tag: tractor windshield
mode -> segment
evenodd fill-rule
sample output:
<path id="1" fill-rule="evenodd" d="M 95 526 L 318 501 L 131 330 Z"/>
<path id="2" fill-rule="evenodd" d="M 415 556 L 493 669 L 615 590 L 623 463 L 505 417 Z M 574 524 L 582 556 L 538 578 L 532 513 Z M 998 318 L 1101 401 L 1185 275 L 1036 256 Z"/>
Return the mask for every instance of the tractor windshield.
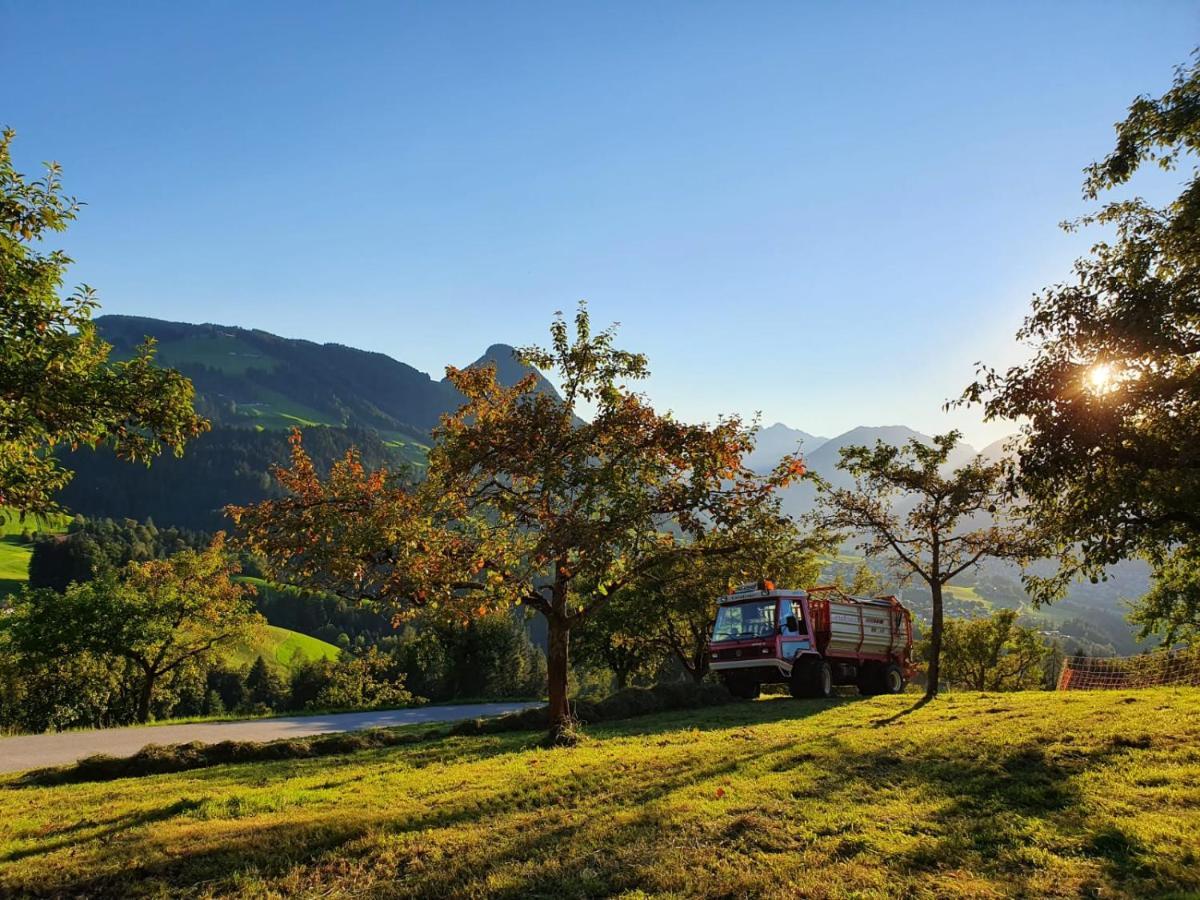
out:
<path id="1" fill-rule="evenodd" d="M 771 599 L 762 601 L 733 604 L 719 607 L 712 638 L 713 642 L 732 640 L 768 637 L 776 634 L 776 601 Z"/>

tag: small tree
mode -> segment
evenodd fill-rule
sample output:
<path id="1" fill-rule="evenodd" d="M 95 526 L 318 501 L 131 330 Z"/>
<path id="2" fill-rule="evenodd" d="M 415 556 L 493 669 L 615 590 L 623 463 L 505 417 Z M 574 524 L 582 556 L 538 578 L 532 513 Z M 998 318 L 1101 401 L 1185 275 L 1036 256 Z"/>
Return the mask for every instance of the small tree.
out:
<path id="1" fill-rule="evenodd" d="M 646 618 L 647 599 L 632 589 L 619 595 L 593 612 L 572 637 L 572 656 L 574 663 L 605 668 L 613 674 L 616 690 L 624 690 L 635 678 L 651 676 L 659 669 L 665 660 L 666 654 L 651 634 L 640 629 L 637 624 Z"/>
<path id="2" fill-rule="evenodd" d="M 93 290 L 85 285 L 65 300 L 59 294 L 70 259 L 60 251 L 41 253 L 36 249 L 48 232 L 63 231 L 76 214 L 78 202 L 62 193 L 59 166 L 49 163 L 45 179 L 29 181 L 13 167 L 10 146 L 15 133 L 7 129 L 0 138 L 0 506 L 40 515 L 57 509 L 52 496 L 72 478 L 55 455 L 56 448 L 106 444 L 126 460 L 150 460 L 166 446 L 179 455 L 186 441 L 207 429 L 208 423 L 193 412 L 193 386 L 180 373 L 153 365 L 153 344 L 148 340 L 131 360 L 109 361 L 111 346 L 100 339 L 90 318 L 97 304 Z"/>
<path id="3" fill-rule="evenodd" d="M 264 657 L 259 655 L 247 673 L 245 684 L 247 702 L 253 706 L 261 706 L 273 710 L 278 708 L 286 701 L 287 691 L 279 675 L 269 667 Z"/>
<path id="4" fill-rule="evenodd" d="M 900 447 L 878 442 L 874 448 L 853 445 L 841 449 L 838 467 L 854 476 L 855 487 L 837 489 L 822 483 L 813 519 L 820 525 L 849 533 L 868 556 L 884 556 L 902 580 L 918 578 L 930 588 L 932 604 L 926 699 L 934 698 L 938 690 L 943 632 L 943 592 L 946 584 L 987 557 L 1028 559 L 1036 546 L 1026 531 L 1018 526 L 998 524 L 994 519 L 1005 497 L 1004 464 L 986 462 L 978 457 L 947 475 L 943 470 L 961 435 L 954 431 L 934 438 L 929 446 L 915 439 Z"/>
<path id="5" fill-rule="evenodd" d="M 127 659 L 141 675 L 136 711 L 137 721 L 149 720 L 154 691 L 161 677 L 188 663 L 205 659 L 217 646 L 244 635 L 262 622 L 250 598 L 254 588 L 231 580 L 239 570 L 235 559 L 225 552 L 223 536 L 219 534 L 208 549 L 201 551 L 184 550 L 165 560 L 128 564 L 121 572 L 107 572 L 94 581 L 72 585 L 62 594 L 49 590 L 24 590 L 1 624 L 19 652 L 34 657 L 68 656 L 84 652 Z"/>
<path id="6" fill-rule="evenodd" d="M 562 734 L 570 718 L 567 694 L 571 630 L 654 568 L 676 558 L 734 552 L 735 544 L 720 541 L 756 512 L 776 488 L 803 472 L 799 462 L 789 457 L 771 477 L 761 477 L 741 465 L 754 436 L 736 417 L 711 425 L 688 425 L 656 412 L 624 383 L 647 375 L 646 357 L 614 348 L 612 328 L 593 336 L 584 306 L 576 315 L 574 341 L 561 314 L 552 325 L 552 348 L 521 350 L 525 362 L 556 374 L 563 396 L 537 390 L 533 372 L 510 389 L 498 383 L 494 367 L 446 371 L 467 402 L 437 428 L 426 480 L 416 487 L 400 484 L 386 471 L 367 473 L 355 452 L 333 466 L 328 479 L 319 478 L 296 436 L 291 468 L 277 473 L 289 496 L 229 511 L 245 533 L 248 546 L 263 556 L 278 577 L 392 607 L 447 605 L 466 618 L 520 603 L 532 608 L 547 619 L 549 716 L 553 735 Z M 694 540 L 708 531 L 715 536 L 702 546 Z M 580 419 L 583 404 L 590 406 L 591 421 Z"/>
<path id="7" fill-rule="evenodd" d="M 327 667 L 328 679 L 309 706 L 318 709 L 375 709 L 410 706 L 418 700 L 406 689 L 404 673 L 398 669 L 395 660 L 372 647 L 364 654 L 356 657 L 346 655 Z"/>
<path id="8" fill-rule="evenodd" d="M 1050 650 L 1036 630 L 1017 624 L 1017 613 L 1012 610 L 1001 610 L 986 619 L 952 619 L 945 622 L 942 652 L 942 675 L 948 683 L 980 691 L 1022 690 L 1037 687 L 1045 678 L 1044 664 Z M 929 641 L 922 642 L 922 653 L 927 652 Z"/>

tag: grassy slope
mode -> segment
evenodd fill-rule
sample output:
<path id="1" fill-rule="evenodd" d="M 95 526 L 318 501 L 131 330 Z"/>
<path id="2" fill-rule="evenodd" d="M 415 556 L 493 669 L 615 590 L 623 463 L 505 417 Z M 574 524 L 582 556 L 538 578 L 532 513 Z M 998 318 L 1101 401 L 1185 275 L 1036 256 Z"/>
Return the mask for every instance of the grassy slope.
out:
<path id="1" fill-rule="evenodd" d="M 638 719 L 591 731 L 591 740 L 573 750 L 541 751 L 529 734 L 454 739 L 326 759 L 237 766 L 96 784 L 31 789 L 0 781 L 0 891 L 119 895 L 424 895 L 577 896 L 644 890 L 635 896 L 1141 896 L 1200 891 L 1200 691 L 1160 689 L 1131 693 L 954 695 L 903 716 L 912 696 L 824 703 L 774 700 Z"/>
<path id="2" fill-rule="evenodd" d="M 0 536 L 0 596 L 19 591 L 22 584 L 27 581 L 29 561 L 32 554 L 32 546 L 20 543 L 14 536 Z"/>
<path id="3" fill-rule="evenodd" d="M 241 375 L 251 368 L 268 370 L 275 368 L 275 361 L 265 356 L 251 344 L 231 334 L 205 336 L 195 335 L 176 339 L 160 344 L 158 348 L 159 360 L 166 366 L 185 366 L 189 364 L 201 364 L 232 375 Z"/>
<path id="4" fill-rule="evenodd" d="M 69 521 L 65 516 L 53 516 L 39 520 L 28 518 L 25 522 L 21 522 L 16 515 L 0 507 L 0 596 L 16 592 L 28 579 L 29 562 L 32 555 L 32 545 L 20 542 L 20 536 L 24 530 L 48 532 L 64 531 Z"/>
<path id="5" fill-rule="evenodd" d="M 302 660 L 336 659 L 340 652 L 336 646 L 316 638 L 275 626 L 266 626 L 261 635 L 254 639 L 233 645 L 222 651 L 222 657 L 228 664 L 236 666 L 250 666 L 260 654 L 269 663 L 288 671 Z"/>
<path id="6" fill-rule="evenodd" d="M 159 347 L 160 361 L 168 365 L 202 364 L 234 376 L 242 376 L 249 368 L 270 369 L 277 365 L 276 361 L 265 356 L 252 345 L 231 335 L 221 335 L 213 337 L 194 336 L 172 341 Z M 346 424 L 339 419 L 300 403 L 257 383 L 253 388 L 254 402 L 239 403 L 239 413 L 259 429 L 290 429 L 296 426 L 324 425 L 338 427 Z M 394 432 L 382 432 L 381 437 L 396 450 L 405 463 L 420 468 L 427 465 L 428 446 L 410 436 Z"/>

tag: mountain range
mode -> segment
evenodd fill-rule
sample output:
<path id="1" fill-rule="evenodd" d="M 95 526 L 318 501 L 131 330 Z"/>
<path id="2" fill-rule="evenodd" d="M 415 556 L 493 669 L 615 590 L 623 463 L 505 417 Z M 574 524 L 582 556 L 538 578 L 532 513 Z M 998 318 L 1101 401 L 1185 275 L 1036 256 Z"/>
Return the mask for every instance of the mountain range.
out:
<path id="1" fill-rule="evenodd" d="M 141 317 L 103 316 L 95 320 L 100 335 L 113 344 L 116 357 L 129 356 L 144 339 L 153 338 L 160 364 L 181 370 L 196 387 L 198 410 L 217 426 L 287 429 L 297 426 L 357 427 L 374 431 L 386 442 L 402 448 L 410 442 L 424 443 L 442 415 L 456 409 L 464 399 L 446 378 L 439 380 L 389 356 L 331 343 L 321 344 L 233 326 L 179 323 Z M 532 370 L 517 359 L 513 347 L 496 343 L 470 366 L 494 363 L 501 383 L 512 384 Z M 554 391 L 552 386 L 538 373 L 538 389 Z"/>
<path id="2" fill-rule="evenodd" d="M 849 487 L 853 482 L 852 476 L 837 468 L 842 448 L 858 445 L 871 447 L 878 441 L 897 446 L 916 440 L 927 445 L 932 443 L 931 437 L 903 425 L 859 426 L 832 438 L 816 436 L 780 423 L 759 430 L 755 451 L 746 457 L 747 465 L 754 471 L 767 473 L 785 454 L 800 452 L 808 468 L 836 487 Z M 812 483 L 804 482 L 784 490 L 782 501 L 784 510 L 794 516 L 810 511 L 817 495 Z M 947 467 L 953 469 L 971 460 L 977 453 L 990 460 L 1000 459 L 1006 439 L 1001 439 L 978 451 L 968 443 L 960 442 L 950 454 Z"/>

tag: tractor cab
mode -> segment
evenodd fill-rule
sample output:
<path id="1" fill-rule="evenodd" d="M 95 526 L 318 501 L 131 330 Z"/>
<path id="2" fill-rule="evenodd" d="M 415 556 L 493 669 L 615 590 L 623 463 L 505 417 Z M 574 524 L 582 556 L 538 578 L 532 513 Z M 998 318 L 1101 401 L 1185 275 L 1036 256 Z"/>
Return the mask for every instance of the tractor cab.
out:
<path id="1" fill-rule="evenodd" d="M 764 683 L 786 682 L 791 674 L 792 662 L 798 654 L 811 650 L 813 645 L 808 623 L 806 599 L 802 591 L 777 590 L 770 581 L 746 584 L 718 601 L 718 610 L 710 642 L 710 668 L 718 673 L 736 695 L 758 695 L 758 686 Z"/>

